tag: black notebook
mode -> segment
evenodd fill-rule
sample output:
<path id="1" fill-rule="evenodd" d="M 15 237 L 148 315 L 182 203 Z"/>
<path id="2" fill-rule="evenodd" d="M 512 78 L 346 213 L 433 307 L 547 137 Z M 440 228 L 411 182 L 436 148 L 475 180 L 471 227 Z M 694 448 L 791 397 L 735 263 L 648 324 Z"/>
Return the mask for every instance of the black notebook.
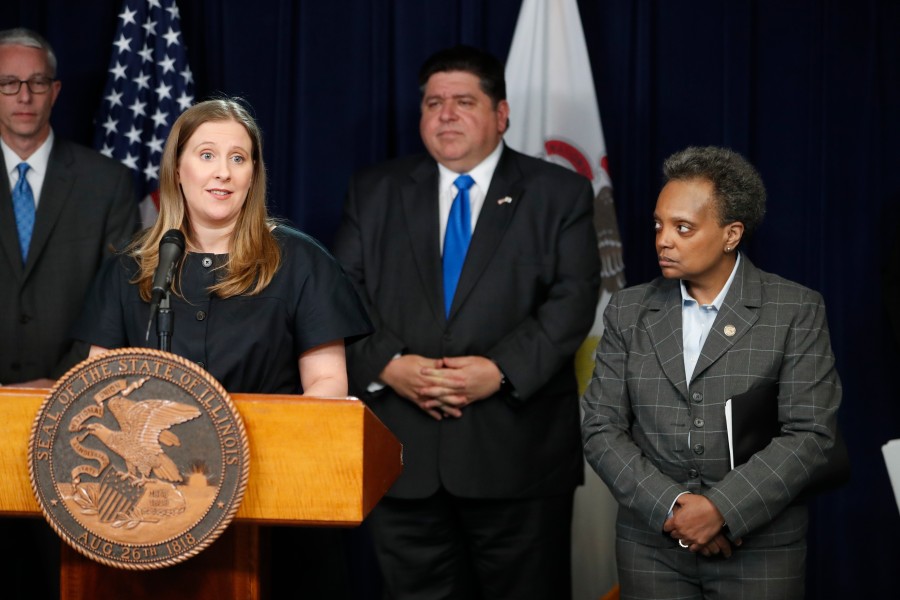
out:
<path id="1" fill-rule="evenodd" d="M 773 438 L 779 435 L 781 425 L 778 419 L 778 385 L 771 384 L 758 388 L 752 389 L 744 393 L 733 396 L 729 401 L 731 408 L 731 433 L 732 467 L 746 463 L 757 452 L 765 448 Z"/>
<path id="2" fill-rule="evenodd" d="M 730 406 L 731 418 L 729 442 L 732 455 L 732 467 L 746 463 L 753 455 L 766 447 L 774 437 L 780 435 L 781 425 L 778 419 L 778 384 L 770 384 L 733 396 L 725 406 Z M 836 430 L 835 443 L 830 453 L 828 467 L 818 472 L 811 480 L 804 491 L 804 495 L 813 495 L 840 487 L 849 481 L 851 469 L 848 452 L 839 427 Z"/>

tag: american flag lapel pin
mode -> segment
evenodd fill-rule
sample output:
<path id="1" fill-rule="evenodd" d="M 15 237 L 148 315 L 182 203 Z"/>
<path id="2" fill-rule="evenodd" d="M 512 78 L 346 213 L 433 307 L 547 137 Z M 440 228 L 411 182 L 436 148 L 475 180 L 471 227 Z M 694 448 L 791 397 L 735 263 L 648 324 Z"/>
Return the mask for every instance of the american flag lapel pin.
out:
<path id="1" fill-rule="evenodd" d="M 510 196 L 506 196 L 496 201 L 498 205 L 509 204 L 512 202 L 512 198 Z"/>

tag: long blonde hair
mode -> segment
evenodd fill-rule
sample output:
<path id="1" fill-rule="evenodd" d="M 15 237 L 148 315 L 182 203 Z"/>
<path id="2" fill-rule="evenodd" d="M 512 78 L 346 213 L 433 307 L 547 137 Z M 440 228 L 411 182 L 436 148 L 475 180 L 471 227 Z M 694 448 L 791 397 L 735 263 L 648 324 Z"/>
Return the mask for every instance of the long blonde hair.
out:
<path id="1" fill-rule="evenodd" d="M 271 232 L 276 223 L 268 217 L 266 209 L 266 174 L 262 154 L 262 136 L 259 128 L 245 107 L 236 99 L 224 98 L 205 101 L 190 107 L 176 120 L 168 137 L 162 157 L 160 169 L 160 206 L 159 217 L 153 226 L 141 234 L 125 251 L 137 260 L 140 270 L 132 282 L 139 286 L 141 296 L 146 302 L 150 300 L 153 275 L 159 261 L 159 241 L 169 229 L 179 229 L 190 243 L 195 241 L 181 186 L 178 181 L 178 164 L 187 142 L 199 126 L 207 122 L 234 121 L 245 128 L 252 141 L 251 155 L 253 171 L 250 187 L 231 235 L 228 261 L 224 266 L 225 276 L 209 290 L 223 298 L 244 294 L 252 295 L 261 292 L 271 281 L 281 262 L 281 255 L 278 245 Z M 179 293 L 179 276 L 172 288 Z"/>

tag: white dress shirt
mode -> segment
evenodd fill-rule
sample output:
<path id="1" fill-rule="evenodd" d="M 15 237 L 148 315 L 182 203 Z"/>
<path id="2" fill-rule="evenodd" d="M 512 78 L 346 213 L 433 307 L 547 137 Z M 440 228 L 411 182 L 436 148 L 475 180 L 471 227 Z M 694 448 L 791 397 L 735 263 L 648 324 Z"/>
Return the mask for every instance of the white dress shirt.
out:
<path id="1" fill-rule="evenodd" d="M 473 232 L 485 200 L 486 195 L 503 149 L 502 140 L 496 149 L 468 173 L 475 182 L 469 190 L 471 228 Z M 462 174 L 453 171 L 438 163 L 440 177 L 439 190 L 440 248 L 443 253 L 444 239 L 448 220 L 453 201 L 459 192 L 453 182 Z"/>
<path id="2" fill-rule="evenodd" d="M 18 165 L 23 162 L 27 162 L 30 168 L 26 173 L 26 178 L 32 189 L 35 202 L 35 209 L 39 205 L 40 197 L 49 162 L 49 158 L 54 139 L 53 131 L 51 130 L 46 140 L 37 150 L 24 160 L 0 138 L 0 149 L 2 149 L 3 157 L 8 170 L 7 174 L 9 179 L 10 190 L 13 190 L 18 181 L 19 176 Z"/>

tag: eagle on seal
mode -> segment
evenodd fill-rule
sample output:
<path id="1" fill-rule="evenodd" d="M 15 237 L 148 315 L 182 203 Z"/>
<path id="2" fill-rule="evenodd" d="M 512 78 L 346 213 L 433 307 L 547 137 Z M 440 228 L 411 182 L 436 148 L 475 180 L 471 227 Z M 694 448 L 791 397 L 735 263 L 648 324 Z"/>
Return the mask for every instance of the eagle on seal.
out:
<path id="1" fill-rule="evenodd" d="M 124 459 L 128 473 L 136 478 L 146 479 L 152 473 L 159 478 L 174 482 L 182 482 L 183 478 L 175 464 L 164 452 L 161 443 L 170 446 L 180 446 L 180 439 L 168 428 L 198 418 L 202 414 L 196 407 L 168 400 L 157 400 L 131 401 L 117 395 L 107 402 L 121 429 L 116 432 L 99 423 L 89 423 L 85 428 L 114 452 Z"/>

